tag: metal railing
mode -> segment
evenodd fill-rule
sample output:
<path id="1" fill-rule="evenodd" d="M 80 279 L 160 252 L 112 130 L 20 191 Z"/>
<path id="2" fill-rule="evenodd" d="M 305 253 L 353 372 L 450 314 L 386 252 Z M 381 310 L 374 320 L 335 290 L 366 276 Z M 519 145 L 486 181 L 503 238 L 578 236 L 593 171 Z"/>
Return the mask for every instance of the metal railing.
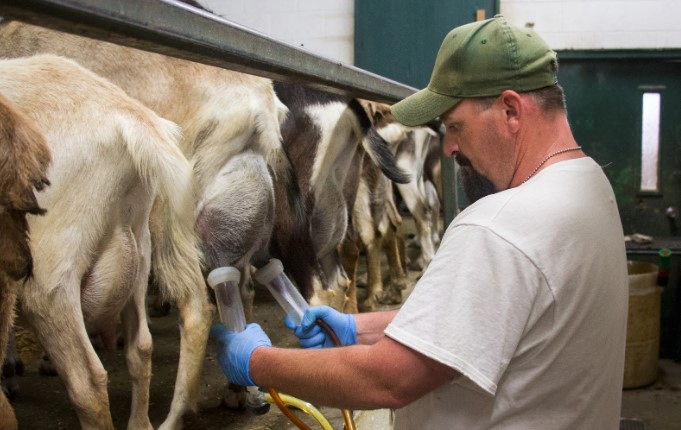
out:
<path id="1" fill-rule="evenodd" d="M 174 0 L 0 0 L 0 16 L 62 31 L 73 33 L 202 63 L 278 80 L 299 82 L 326 91 L 388 103 L 393 103 L 414 93 L 415 89 L 361 69 L 322 57 L 248 29 L 223 18 Z"/>

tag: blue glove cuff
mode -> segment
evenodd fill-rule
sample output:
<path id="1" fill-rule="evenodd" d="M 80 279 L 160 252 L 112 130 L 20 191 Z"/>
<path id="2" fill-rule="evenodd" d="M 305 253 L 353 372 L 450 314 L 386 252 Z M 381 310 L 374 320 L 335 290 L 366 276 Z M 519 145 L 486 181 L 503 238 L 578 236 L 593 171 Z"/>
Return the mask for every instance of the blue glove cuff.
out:
<path id="1" fill-rule="evenodd" d="M 357 344 L 357 336 L 356 321 L 354 315 L 348 314 L 348 330 L 346 338 L 347 343 L 343 343 L 344 346 L 353 345 Z"/>

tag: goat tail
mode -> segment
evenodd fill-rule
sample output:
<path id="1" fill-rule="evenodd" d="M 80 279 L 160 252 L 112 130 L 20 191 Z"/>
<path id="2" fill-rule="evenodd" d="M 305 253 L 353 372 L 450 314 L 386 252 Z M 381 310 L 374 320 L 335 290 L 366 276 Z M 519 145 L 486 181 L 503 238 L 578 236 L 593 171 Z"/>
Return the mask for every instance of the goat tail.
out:
<path id="1" fill-rule="evenodd" d="M 398 166 L 394 154 L 392 153 L 388 144 L 378 133 L 372 126 L 362 139 L 362 145 L 365 150 L 371 159 L 391 181 L 400 184 L 405 184 L 411 182 L 411 176 Z"/>
<path id="2" fill-rule="evenodd" d="M 180 128 L 173 122 L 157 117 L 154 122 L 155 128 L 148 127 L 149 121 L 131 121 L 138 126 L 124 128 L 129 132 L 125 140 L 139 175 L 156 193 L 149 224 L 152 246 L 152 270 L 157 281 L 164 299 L 174 301 L 192 296 L 195 290 L 203 280 L 200 269 L 200 255 L 195 228 L 194 204 L 195 186 L 192 167 L 179 148 Z"/>
<path id="3" fill-rule="evenodd" d="M 378 166 L 385 175 L 392 181 L 396 183 L 409 183 L 411 179 L 410 175 L 398 167 L 396 161 L 395 156 L 392 152 L 388 143 L 376 130 L 372 125 L 371 120 L 366 109 L 358 99 L 352 99 L 348 105 L 358 121 L 362 136 L 362 146 L 374 164 Z"/>
<path id="4" fill-rule="evenodd" d="M 271 109 L 259 111 L 256 120 L 256 126 L 259 137 L 258 147 L 260 152 L 262 153 L 270 169 L 274 180 L 289 184 L 294 180 L 293 168 L 283 146 L 282 127 L 289 113 L 288 107 L 272 92 L 271 95 L 273 99 L 268 105 Z"/>

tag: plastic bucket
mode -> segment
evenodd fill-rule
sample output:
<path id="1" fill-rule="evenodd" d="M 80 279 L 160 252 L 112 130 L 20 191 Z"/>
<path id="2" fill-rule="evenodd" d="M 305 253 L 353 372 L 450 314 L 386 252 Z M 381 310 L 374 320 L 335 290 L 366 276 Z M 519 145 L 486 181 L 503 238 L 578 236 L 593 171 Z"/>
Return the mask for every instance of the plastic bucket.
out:
<path id="1" fill-rule="evenodd" d="M 657 379 L 660 341 L 660 301 L 662 288 L 656 285 L 658 266 L 652 263 L 628 261 L 629 299 L 623 388 L 636 388 L 652 384 Z"/>

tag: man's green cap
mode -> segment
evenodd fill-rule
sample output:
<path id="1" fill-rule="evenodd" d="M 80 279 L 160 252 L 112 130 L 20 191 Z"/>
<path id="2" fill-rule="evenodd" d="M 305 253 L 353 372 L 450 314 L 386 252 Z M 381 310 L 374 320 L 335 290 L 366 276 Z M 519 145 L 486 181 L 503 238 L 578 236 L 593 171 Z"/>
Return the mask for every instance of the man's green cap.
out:
<path id="1" fill-rule="evenodd" d="M 415 126 L 427 123 L 441 115 L 465 98 L 496 96 L 509 89 L 521 92 L 535 90 L 556 84 L 557 60 L 556 55 L 534 31 L 510 25 L 503 16 L 497 15 L 491 19 L 467 24 L 453 29 L 445 38 L 438 53 L 428 87 L 408 97 L 392 106 L 391 112 L 398 121 L 408 126 Z"/>

